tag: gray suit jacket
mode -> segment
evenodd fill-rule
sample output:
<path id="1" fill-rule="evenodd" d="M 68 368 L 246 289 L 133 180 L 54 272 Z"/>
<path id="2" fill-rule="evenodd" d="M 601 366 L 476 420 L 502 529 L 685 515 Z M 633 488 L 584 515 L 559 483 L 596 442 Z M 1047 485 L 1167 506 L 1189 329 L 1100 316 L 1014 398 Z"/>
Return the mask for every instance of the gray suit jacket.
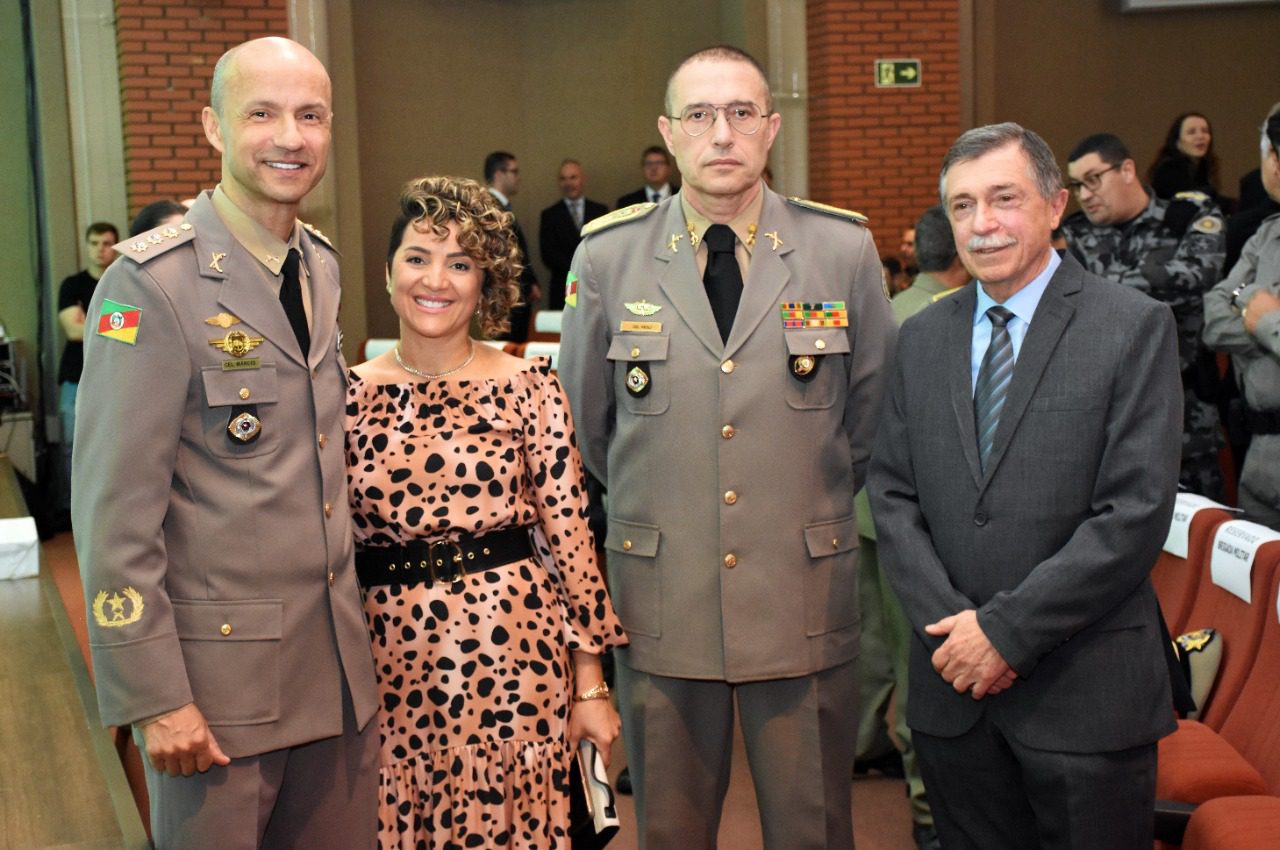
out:
<path id="1" fill-rule="evenodd" d="M 975 284 L 920 313 L 903 325 L 893 380 L 870 471 L 869 488 L 883 565 L 913 626 L 908 723 L 927 734 L 950 737 L 967 731 L 984 711 L 1027 746 L 1060 751 L 1101 752 L 1149 743 L 1174 728 L 1174 716 L 1149 573 L 1167 532 L 1177 483 L 1182 415 L 1175 328 L 1168 306 L 1087 273 L 1068 255 L 1047 286 L 1020 351 L 985 475 L 980 472 L 974 426 L 970 358 Z M 942 641 L 922 634 L 924 625 L 973 607 L 986 634 L 1020 677 L 1008 690 L 980 701 L 956 692 L 931 668 L 930 655 Z"/>
<path id="2" fill-rule="evenodd" d="M 103 722 L 116 725 L 163 713 L 195 700 L 227 755 L 247 756 L 342 733 L 342 679 L 345 675 L 360 726 L 377 709 L 373 666 L 354 571 L 343 452 L 345 365 L 337 347 L 338 267 L 333 249 L 304 231 L 301 242 L 312 296 L 311 351 L 305 362 L 264 267 L 233 238 L 204 194 L 185 218 L 190 229 L 165 228 L 125 241 L 120 258 L 105 273 L 90 306 L 75 444 L 73 505 L 77 550 L 89 607 L 89 633 Z M 94 333 L 105 298 L 142 310 L 134 345 Z M 233 409 L 254 404 L 263 429 L 255 442 L 237 444 L 226 432 Z M 239 358 L 210 344 L 236 330 L 263 341 L 242 357 L 260 361 L 255 368 L 229 369 Z M 226 327 L 205 322 L 221 313 L 240 320 Z"/>
<path id="3" fill-rule="evenodd" d="M 578 306 L 566 310 L 559 371 L 573 408 L 585 464 L 608 487 L 608 570 L 613 600 L 631 640 L 627 661 L 633 668 L 664 676 L 746 681 L 806 675 L 851 660 L 857 652 L 856 535 L 851 501 L 864 476 L 895 332 L 873 243 L 865 228 L 849 219 L 795 206 L 767 189 L 739 311 L 727 344 L 721 341 L 690 245 L 678 197 L 585 237 L 574 259 Z M 845 301 L 849 327 L 784 329 L 780 306 L 788 302 Z M 788 357 L 808 354 L 821 362 L 808 384 L 793 376 Z M 627 373 L 644 363 L 652 379 L 643 397 L 627 391 Z M 622 322 L 658 322 L 650 332 L 622 329 Z M 649 316 L 641 301 L 659 309 Z"/>

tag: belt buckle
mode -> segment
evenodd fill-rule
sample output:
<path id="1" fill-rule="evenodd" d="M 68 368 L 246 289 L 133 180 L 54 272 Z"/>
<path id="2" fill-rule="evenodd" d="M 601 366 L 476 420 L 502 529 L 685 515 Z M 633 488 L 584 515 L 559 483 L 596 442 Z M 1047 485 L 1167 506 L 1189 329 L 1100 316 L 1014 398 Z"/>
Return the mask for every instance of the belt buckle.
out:
<path id="1" fill-rule="evenodd" d="M 446 581 L 446 572 L 452 563 L 454 573 L 448 578 L 447 583 L 456 584 L 463 582 L 465 577 L 462 548 L 457 541 L 442 540 L 428 542 L 428 559 L 431 567 L 430 571 L 434 581 Z M 443 547 L 443 554 L 441 559 L 436 558 L 436 547 Z M 442 567 L 439 573 L 437 567 Z"/>

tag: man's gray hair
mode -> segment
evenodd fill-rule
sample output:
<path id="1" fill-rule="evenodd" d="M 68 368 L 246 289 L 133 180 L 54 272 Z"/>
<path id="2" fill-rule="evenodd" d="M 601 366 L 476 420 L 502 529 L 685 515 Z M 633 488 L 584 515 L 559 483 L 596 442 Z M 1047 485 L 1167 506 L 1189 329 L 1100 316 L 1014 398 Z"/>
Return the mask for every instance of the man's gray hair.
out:
<path id="1" fill-rule="evenodd" d="M 916 236 L 915 247 L 915 257 L 918 268 L 923 272 L 942 272 L 949 268 L 958 255 L 951 225 L 943 206 L 935 205 L 925 211 L 915 225 Z"/>
<path id="2" fill-rule="evenodd" d="M 215 65 L 212 77 L 210 93 L 210 105 L 214 113 L 222 118 L 222 104 L 227 80 L 236 54 L 242 45 L 237 45 L 224 52 Z"/>
<path id="3" fill-rule="evenodd" d="M 942 201 L 946 202 L 945 185 L 946 177 L 951 167 L 957 164 L 973 160 L 1011 144 L 1018 144 L 1029 159 L 1031 173 L 1043 198 L 1051 201 L 1063 188 L 1062 174 L 1051 149 L 1037 133 L 1012 122 L 1006 122 L 971 129 L 962 134 L 952 145 L 945 156 L 939 180 L 939 194 Z"/>

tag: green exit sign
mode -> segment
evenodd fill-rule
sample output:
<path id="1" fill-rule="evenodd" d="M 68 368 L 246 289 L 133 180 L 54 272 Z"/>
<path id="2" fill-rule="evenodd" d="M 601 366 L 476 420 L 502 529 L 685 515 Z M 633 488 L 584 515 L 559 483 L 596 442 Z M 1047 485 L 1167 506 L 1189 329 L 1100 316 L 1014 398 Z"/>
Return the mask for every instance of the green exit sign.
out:
<path id="1" fill-rule="evenodd" d="M 876 87 L 918 87 L 921 83 L 921 64 L 919 59 L 881 59 L 874 62 L 875 82 Z"/>

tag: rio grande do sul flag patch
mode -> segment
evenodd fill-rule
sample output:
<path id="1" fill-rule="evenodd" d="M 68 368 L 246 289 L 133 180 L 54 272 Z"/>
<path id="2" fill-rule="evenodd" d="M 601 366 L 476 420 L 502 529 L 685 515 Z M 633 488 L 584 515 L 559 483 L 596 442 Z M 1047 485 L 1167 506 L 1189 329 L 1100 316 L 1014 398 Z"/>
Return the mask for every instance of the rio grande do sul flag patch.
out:
<path id="1" fill-rule="evenodd" d="M 98 321 L 96 334 L 131 345 L 135 345 L 142 312 L 140 308 L 104 299 Z"/>

